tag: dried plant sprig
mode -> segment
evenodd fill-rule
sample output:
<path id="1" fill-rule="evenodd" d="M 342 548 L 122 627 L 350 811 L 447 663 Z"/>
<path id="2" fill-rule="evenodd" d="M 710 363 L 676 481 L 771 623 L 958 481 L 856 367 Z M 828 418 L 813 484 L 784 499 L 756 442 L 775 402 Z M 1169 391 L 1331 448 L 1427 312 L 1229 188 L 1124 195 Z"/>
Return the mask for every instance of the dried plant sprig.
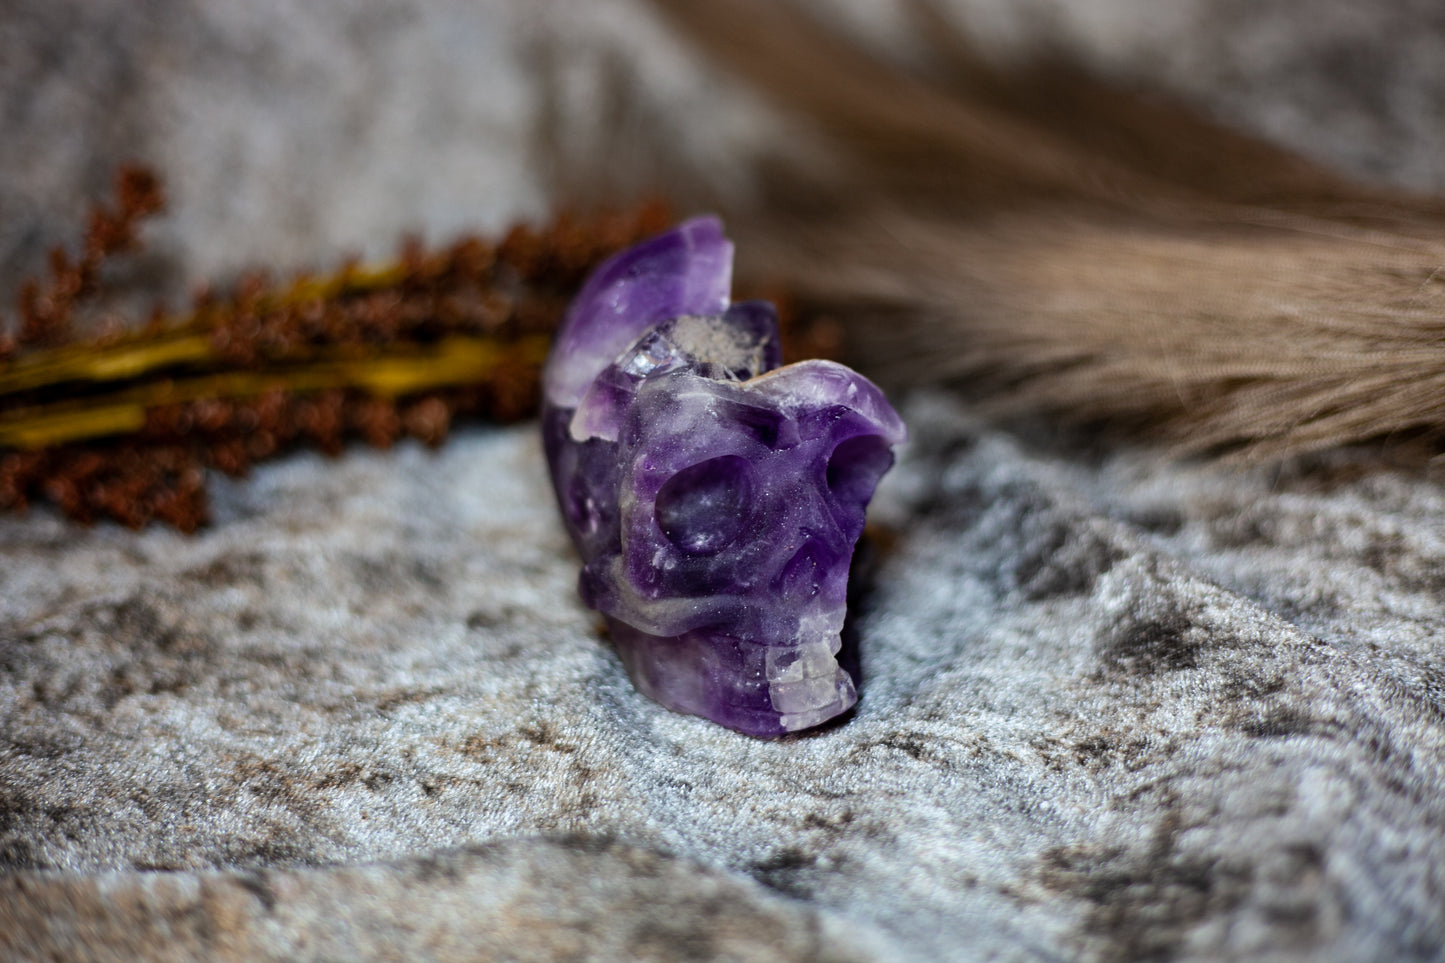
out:
<path id="1" fill-rule="evenodd" d="M 93 212 L 81 257 L 53 256 L 50 280 L 22 288 L 18 332 L 0 355 L 0 509 L 22 509 L 35 500 L 50 500 L 77 521 L 110 518 L 135 527 L 157 519 L 189 532 L 206 520 L 205 470 L 244 473 L 252 463 L 301 444 L 337 453 L 350 438 L 385 447 L 404 435 L 439 445 L 457 418 L 478 416 L 506 422 L 530 415 L 536 406 L 538 375 L 552 329 L 585 274 L 608 254 L 663 228 L 671 218 L 663 205 L 652 201 L 620 213 L 558 218 L 541 229 L 519 224 L 495 241 L 472 236 L 436 250 L 407 239 L 394 261 L 274 282 L 260 272 L 243 277 L 227 296 L 201 295 L 190 312 L 79 340 L 75 335 L 77 310 L 99 294 L 102 262 L 136 245 L 138 222 L 161 206 L 159 179 L 136 167 L 118 175 L 116 205 Z"/>
<path id="2" fill-rule="evenodd" d="M 23 284 L 19 297 L 20 326 L 16 337 L 0 339 L 0 361 L 22 346 L 54 343 L 68 338 L 76 305 L 97 293 L 100 268 L 105 261 L 135 245 L 140 222 L 164 208 L 165 201 L 160 182 L 150 170 L 139 166 L 124 166 L 117 173 L 115 179 L 116 204 L 114 208 L 98 205 L 92 209 L 80 256 L 74 260 L 60 247 L 52 249 L 49 260 L 50 276 L 46 284 L 34 279 Z"/>
<path id="3" fill-rule="evenodd" d="M 149 410 L 209 400 L 251 399 L 275 391 L 302 393 L 354 388 L 381 399 L 395 399 L 437 388 L 486 382 L 504 367 L 537 368 L 545 357 L 548 341 L 545 335 L 528 335 L 507 343 L 480 337 L 449 337 L 434 344 L 397 344 L 380 354 L 359 355 L 354 351 L 323 350 L 304 361 L 247 370 L 210 371 L 186 377 L 132 380 L 119 390 L 84 398 L 13 408 L 0 412 L 0 448 L 32 449 L 143 430 Z M 511 420 L 513 412 L 507 411 L 504 420 Z"/>
<path id="4" fill-rule="evenodd" d="M 319 346 L 368 348 L 402 342 L 433 342 L 450 335 L 472 335 L 501 340 L 550 332 L 559 311 L 589 269 L 613 251 L 665 226 L 669 217 L 662 205 L 651 201 L 624 213 L 580 219 L 563 215 L 541 230 L 518 224 L 496 244 L 473 236 L 430 252 L 413 239 L 405 242 L 395 262 L 367 267 L 350 264 L 331 274 L 301 276 L 288 284 L 274 284 L 261 271 L 244 276 L 227 299 L 202 294 L 189 315 L 161 319 L 117 337 L 61 344 L 48 350 L 21 350 L 0 367 L 0 412 L 43 394 L 150 376 L 163 370 L 215 366 L 231 368 L 310 360 Z M 75 302 L 67 302 L 66 327 Z M 63 338 L 52 330 L 50 342 Z"/>

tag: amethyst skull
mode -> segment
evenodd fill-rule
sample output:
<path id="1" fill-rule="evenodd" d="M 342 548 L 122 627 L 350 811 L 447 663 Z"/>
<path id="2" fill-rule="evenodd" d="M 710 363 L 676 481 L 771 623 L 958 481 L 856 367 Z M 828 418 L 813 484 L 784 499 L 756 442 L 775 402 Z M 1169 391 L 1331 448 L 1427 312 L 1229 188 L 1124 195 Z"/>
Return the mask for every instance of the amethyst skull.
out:
<path id="1" fill-rule="evenodd" d="M 579 583 L 584 601 L 605 616 L 616 647 L 637 688 L 664 705 L 755 736 L 774 736 L 814 726 L 847 710 L 857 699 L 853 679 L 837 664 L 848 571 L 867 505 L 906 430 L 876 385 L 847 368 L 824 360 L 781 366 L 776 315 L 767 302 L 730 303 L 732 248 L 716 218 L 697 218 L 612 258 L 593 274 L 570 308 L 544 371 L 543 441 L 564 521 L 585 562 Z"/>

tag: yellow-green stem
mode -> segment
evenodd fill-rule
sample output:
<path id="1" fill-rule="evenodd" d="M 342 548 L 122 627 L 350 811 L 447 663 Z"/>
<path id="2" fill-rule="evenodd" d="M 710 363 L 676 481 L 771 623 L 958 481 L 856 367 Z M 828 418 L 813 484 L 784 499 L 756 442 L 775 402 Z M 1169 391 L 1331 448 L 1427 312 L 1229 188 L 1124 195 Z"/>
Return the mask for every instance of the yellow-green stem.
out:
<path id="1" fill-rule="evenodd" d="M 388 346 L 386 355 L 356 357 L 346 350 L 319 351 L 312 360 L 266 369 L 205 374 L 182 378 L 166 378 L 87 398 L 16 409 L 0 414 L 0 448 L 37 449 L 59 444 L 133 432 L 143 428 L 148 408 L 212 398 L 237 400 L 256 397 L 271 391 L 306 392 L 346 388 L 362 389 L 378 397 L 392 399 L 432 389 L 484 382 L 502 368 L 536 368 L 543 363 L 550 339 L 534 334 L 506 344 L 478 337 L 451 337 L 429 346 Z"/>

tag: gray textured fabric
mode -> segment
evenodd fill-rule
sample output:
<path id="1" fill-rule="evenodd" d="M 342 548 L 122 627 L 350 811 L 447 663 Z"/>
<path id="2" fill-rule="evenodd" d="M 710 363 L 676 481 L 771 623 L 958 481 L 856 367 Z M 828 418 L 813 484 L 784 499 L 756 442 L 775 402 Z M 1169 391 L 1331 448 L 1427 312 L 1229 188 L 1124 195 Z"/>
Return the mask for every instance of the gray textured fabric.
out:
<path id="1" fill-rule="evenodd" d="M 734 887 L 801 948 L 781 958 L 811 959 L 807 927 L 857 927 L 886 958 L 1250 956 L 1430 958 L 1445 938 L 1442 659 L 1442 494 L 1437 482 L 1384 472 L 1324 485 L 1320 470 L 1291 479 L 1166 465 L 1126 452 L 1091 463 L 1027 450 L 1005 435 L 977 432 L 944 402 L 923 400 L 907 407 L 917 440 L 880 498 L 879 558 L 856 622 L 865 673 L 864 701 L 848 722 L 811 736 L 763 743 L 661 709 L 636 694 L 573 593 L 576 562 L 555 520 L 533 431 L 466 432 L 440 452 L 352 453 L 337 463 L 303 455 L 225 489 L 219 524 L 190 540 L 166 531 L 74 530 L 45 514 L 3 524 L 4 848 L 13 864 L 62 869 L 0 878 L 0 906 L 45 904 L 54 940 L 72 939 L 99 899 L 92 873 L 129 867 L 193 872 L 103 877 L 115 912 L 147 916 L 151 890 L 167 910 L 208 886 L 227 887 L 246 941 L 302 924 L 243 898 L 247 880 L 279 867 L 362 863 L 512 839 L 507 865 L 560 858 L 631 893 L 635 871 L 605 848 L 557 856 L 557 835 L 610 840 L 710 867 L 697 885 Z M 417 927 L 444 926 L 469 883 L 431 882 L 405 867 L 367 871 L 369 884 L 416 907 Z M 544 920 L 556 874 L 506 876 L 509 898 Z M 318 899 L 345 901 L 354 870 L 282 878 Z M 649 917 L 639 909 L 610 917 L 623 929 Z M 745 876 L 804 905 L 747 890 Z M 542 942 L 521 957 L 549 958 Z"/>
<path id="2" fill-rule="evenodd" d="M 867 937 L 725 873 L 622 845 L 585 839 L 513 841 L 405 861 L 316 871 L 259 870 L 247 872 L 31 878 L 6 887 L 8 927 L 0 934 L 0 947 L 9 959 L 43 956 L 62 959 L 281 961 L 325 959 L 550 960 L 608 959 L 650 961 L 694 959 L 766 962 L 781 959 L 847 963 L 869 959 Z"/>
<path id="3" fill-rule="evenodd" d="M 915 438 L 875 505 L 874 560 L 853 624 L 864 664 L 863 701 L 849 720 L 809 736 L 761 743 L 661 709 L 636 694 L 575 594 L 576 561 L 555 519 L 533 428 L 462 431 L 443 449 L 296 456 L 217 487 L 217 523 L 199 536 L 72 527 L 44 510 L 0 524 L 0 957 L 415 959 L 1445 959 L 1445 490 L 1431 473 L 1400 473 L 1347 454 L 1258 474 L 1166 461 L 1144 451 L 1079 452 L 1038 434 L 981 429 L 942 398 L 914 397 L 904 407 Z M 677 126 L 677 162 L 726 182 L 770 130 L 744 95 L 713 82 L 634 2 L 247 4 L 166 2 L 19 3 L 0 23 L 0 257 L 6 277 L 31 266 L 121 155 L 159 158 L 172 185 L 178 220 L 154 235 L 163 267 L 189 280 L 259 259 L 284 265 L 386 246 L 404 226 L 442 235 L 542 206 L 535 108 L 549 91 L 575 140 L 551 149 L 586 150 L 589 99 L 601 76 L 634 90 L 638 124 Z M 1348 167 L 1438 187 L 1445 155 L 1431 147 L 1442 84 L 1427 66 L 1361 69 L 1340 81 L 1302 40 L 1296 89 L 1257 83 L 1278 60 L 1242 43 L 1251 22 L 1296 23 L 1302 2 L 1186 4 L 1177 19 L 1136 17 L 1150 3 L 1032 4 L 1016 23 L 982 0 L 954 5 L 992 36 L 1057 40 L 1114 74 L 1180 92 Z M 1362 117 L 1406 147 L 1358 159 L 1319 131 Z M 1388 4 L 1356 50 L 1378 51 L 1409 30 L 1411 3 Z M 1308 17 L 1306 39 L 1350 37 L 1354 15 Z M 1377 92 L 1390 106 L 1329 96 L 1334 83 Z M 1422 18 L 1413 45 L 1445 35 Z"/>

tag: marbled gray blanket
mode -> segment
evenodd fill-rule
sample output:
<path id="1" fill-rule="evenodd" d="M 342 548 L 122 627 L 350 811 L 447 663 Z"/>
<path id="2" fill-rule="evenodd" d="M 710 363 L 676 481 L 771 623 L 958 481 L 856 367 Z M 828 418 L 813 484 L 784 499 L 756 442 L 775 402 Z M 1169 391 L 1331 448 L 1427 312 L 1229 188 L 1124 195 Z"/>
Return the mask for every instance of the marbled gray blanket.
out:
<path id="1" fill-rule="evenodd" d="M 338 462 L 300 456 L 223 490 L 219 523 L 198 538 L 106 528 L 81 533 L 45 514 L 3 523 L 0 849 L 16 872 L 0 878 L 0 938 L 13 953 L 106 935 L 149 954 L 334 958 L 359 941 L 435 949 L 442 958 L 570 958 L 570 946 L 613 958 L 1183 958 L 1426 959 L 1445 943 L 1445 604 L 1445 495 L 1436 481 L 1385 472 L 1246 476 L 1117 453 L 1101 459 L 1063 458 L 975 428 L 938 398 L 907 406 L 916 439 L 880 497 L 877 562 L 856 619 L 865 673 L 864 700 L 848 722 L 809 736 L 764 743 L 661 709 L 635 693 L 572 589 L 577 564 L 556 520 L 532 429 L 465 432 L 438 454 L 354 452 Z"/>
<path id="2" fill-rule="evenodd" d="M 199 536 L 72 527 L 43 510 L 0 527 L 0 959 L 728 959 L 743 960 L 1216 959 L 1445 959 L 1445 490 L 1438 475 L 1396 471 L 1347 454 L 1285 470 L 1245 473 L 1126 450 L 1095 452 L 977 425 L 942 397 L 914 396 L 903 405 L 915 437 L 875 505 L 874 560 L 853 624 L 863 657 L 863 700 L 849 720 L 812 735 L 764 743 L 659 708 L 635 693 L 575 593 L 576 560 L 554 515 L 534 428 L 464 431 L 441 450 L 294 457 L 217 488 L 217 523 Z M 579 4 L 377 0 L 344 4 L 70 1 L 20 4 L 0 22 L 0 278 L 30 266 L 120 156 L 158 158 L 173 187 L 178 216 L 152 238 L 174 274 L 192 280 L 254 261 L 325 260 L 354 245 L 385 248 L 405 225 L 443 234 L 544 206 L 529 138 L 540 61 L 583 150 L 589 87 L 599 76 L 633 85 L 642 124 L 676 125 L 679 161 L 728 176 L 769 128 L 689 62 L 632 0 Z M 951 6 L 1015 40 L 1035 28 L 1106 73 L 1180 92 L 1243 124 L 1349 168 L 1431 188 L 1445 184 L 1438 148 L 1442 27 L 1428 0 L 1380 3 L 1365 33 L 1357 4 L 1189 2 L 1148 18 L 1149 3 L 959 0 Z M 832 1 L 865 31 L 881 5 Z"/>

